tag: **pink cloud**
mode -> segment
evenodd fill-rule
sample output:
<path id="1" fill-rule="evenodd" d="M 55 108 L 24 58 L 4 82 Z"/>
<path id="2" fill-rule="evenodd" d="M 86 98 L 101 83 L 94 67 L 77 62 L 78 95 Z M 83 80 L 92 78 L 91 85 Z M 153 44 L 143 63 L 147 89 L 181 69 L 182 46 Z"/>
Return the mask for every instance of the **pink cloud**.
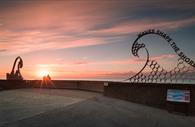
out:
<path id="1" fill-rule="evenodd" d="M 114 65 L 112 64 L 121 65 L 131 65 L 129 64 L 133 65 L 132 64 L 134 65 L 142 63 L 145 63 L 146 61 L 146 59 L 144 58 L 131 58 L 127 59 L 120 60 L 110 61 L 107 62 L 105 61 L 103 62 L 98 64 L 111 64 Z M 171 59 L 176 57 L 176 55 L 170 54 L 166 54 L 162 55 L 150 57 L 150 60 L 156 60 L 157 61 L 162 60 L 166 60 Z"/>
<path id="2" fill-rule="evenodd" d="M 165 54 L 163 55 L 155 56 L 150 59 L 158 60 L 167 59 L 171 59 L 176 57 L 176 55 L 170 54 Z"/>
<path id="3" fill-rule="evenodd" d="M 82 36 L 78 38 L 77 35 L 71 34 L 73 35 L 61 35 L 62 32 L 66 32 L 64 31 L 58 30 L 60 29 L 50 31 L 48 30 L 34 30 L 18 32 L 8 31 L 10 30 L 2 31 L 0 33 L 1 37 L 0 38 L 0 42 L 8 42 L 6 43 L 0 43 L 1 48 L 9 50 L 9 52 L 17 53 L 30 52 L 40 50 L 49 50 L 66 48 L 79 47 L 92 45 L 96 45 L 108 43 L 113 43 L 109 41 L 107 41 L 103 38 L 95 37 L 98 35 L 105 35 L 109 37 L 111 35 L 129 34 L 142 31 L 149 28 L 169 29 L 173 29 L 189 25 L 195 23 L 195 17 L 190 19 L 174 21 L 162 21 L 155 23 L 151 23 L 146 21 L 144 22 L 131 22 L 119 24 L 110 28 L 98 30 L 88 31 L 90 30 L 83 31 L 80 33 L 84 32 L 87 36 Z M 60 27 L 65 28 L 65 25 Z M 73 26 L 77 24 L 72 24 Z M 74 34 L 74 29 L 73 32 Z"/>
<path id="4" fill-rule="evenodd" d="M 132 20 L 125 20 L 121 22 L 116 22 L 123 18 L 127 17 L 118 17 L 114 15 L 119 13 L 120 11 L 115 8 L 121 9 L 124 8 L 131 8 L 133 12 L 137 9 L 135 8 L 143 5 L 142 2 L 133 1 L 123 2 L 72 2 L 70 1 L 66 2 L 60 1 L 62 2 L 45 2 L 41 3 L 37 2 L 23 6 L 22 5 L 9 8 L 5 8 L 1 10 L 0 29 L 0 47 L 5 50 L 11 54 L 31 52 L 41 50 L 53 50 L 58 49 L 78 47 L 103 44 L 112 42 L 101 36 L 105 36 L 108 38 L 112 38 L 112 35 L 119 35 L 135 33 L 151 28 L 165 29 L 174 29 L 190 25 L 195 23 L 195 17 L 177 20 L 168 20 L 162 19 L 150 20 L 146 19 L 138 20 L 130 19 Z M 179 4 L 176 2 L 173 7 L 178 8 Z M 105 27 L 98 27 L 105 24 L 110 24 Z M 157 5 L 156 1 L 151 3 Z M 115 24 L 111 24 L 114 20 Z M 149 3 L 143 3 L 147 5 Z"/>
<path id="5" fill-rule="evenodd" d="M 71 64 L 76 65 L 85 65 L 90 63 L 86 61 L 76 61 L 78 62 L 74 62 Z"/>
<path id="6" fill-rule="evenodd" d="M 9 31 L 7 31 L 3 33 L 1 33 L 0 42 L 4 42 L 6 41 L 8 43 L 0 43 L 0 47 L 3 49 L 7 49 L 7 51 L 11 54 L 17 54 L 21 53 L 30 52 L 41 50 L 51 50 L 67 48 L 78 47 L 93 45 L 101 44 L 106 43 L 103 39 L 99 38 L 92 37 L 84 38 L 78 38 L 73 36 L 63 35 L 56 35 L 55 30 L 54 32 L 44 31 L 32 31 L 34 30 L 30 31 L 17 33 Z"/>
<path id="7" fill-rule="evenodd" d="M 53 63 L 49 64 L 37 64 L 37 66 L 44 67 L 57 67 L 70 66 L 85 65 L 110 65 L 108 64 L 113 65 L 135 65 L 146 62 L 146 59 L 142 58 L 129 58 L 127 59 L 116 60 L 104 61 L 92 61 L 84 60 L 74 61 L 68 62 L 57 64 Z M 150 57 L 150 60 L 155 60 L 157 61 L 162 60 L 166 60 L 171 59 L 176 57 L 176 55 L 170 54 L 166 54 L 162 55 Z"/>

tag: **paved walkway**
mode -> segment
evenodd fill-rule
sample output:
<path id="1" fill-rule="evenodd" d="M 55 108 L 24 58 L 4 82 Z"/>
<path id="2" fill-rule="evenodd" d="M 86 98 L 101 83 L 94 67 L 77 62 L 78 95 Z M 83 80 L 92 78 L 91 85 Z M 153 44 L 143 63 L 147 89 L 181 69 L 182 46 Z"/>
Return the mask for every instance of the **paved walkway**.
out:
<path id="1" fill-rule="evenodd" d="M 171 114 L 164 110 L 149 107 L 137 104 L 115 99 L 105 97 L 98 93 L 94 93 L 90 92 L 74 90 L 66 90 L 36 89 L 17 89 L 19 90 L 1 91 L 0 94 L 0 127 L 194 127 L 195 123 L 195 117 L 189 117 Z"/>

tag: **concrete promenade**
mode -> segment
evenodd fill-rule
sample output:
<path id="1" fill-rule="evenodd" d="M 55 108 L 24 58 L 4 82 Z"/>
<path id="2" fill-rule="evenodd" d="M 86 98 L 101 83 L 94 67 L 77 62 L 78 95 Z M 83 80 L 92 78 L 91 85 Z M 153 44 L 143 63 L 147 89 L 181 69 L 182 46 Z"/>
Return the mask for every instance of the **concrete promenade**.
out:
<path id="1" fill-rule="evenodd" d="M 159 109 L 120 100 L 111 98 L 105 97 L 100 93 L 88 92 L 84 91 L 74 90 L 40 89 L 19 89 L 13 90 L 0 91 L 0 127 L 194 127 L 195 123 L 195 117 L 184 116 L 175 114 L 171 114 L 164 110 Z"/>

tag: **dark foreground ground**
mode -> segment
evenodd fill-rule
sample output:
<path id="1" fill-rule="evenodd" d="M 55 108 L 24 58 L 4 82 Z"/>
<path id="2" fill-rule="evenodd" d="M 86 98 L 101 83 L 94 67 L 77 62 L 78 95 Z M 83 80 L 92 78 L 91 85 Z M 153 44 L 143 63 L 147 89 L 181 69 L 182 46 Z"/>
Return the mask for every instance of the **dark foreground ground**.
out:
<path id="1" fill-rule="evenodd" d="M 102 94 L 83 91 L 73 90 L 68 90 L 34 89 L 17 89 L 19 90 L 0 91 L 0 127 L 82 127 L 146 127 L 195 127 L 195 117 L 183 116 L 169 113 L 165 110 L 158 109 L 145 106 L 120 100 L 108 98 L 103 96 Z"/>

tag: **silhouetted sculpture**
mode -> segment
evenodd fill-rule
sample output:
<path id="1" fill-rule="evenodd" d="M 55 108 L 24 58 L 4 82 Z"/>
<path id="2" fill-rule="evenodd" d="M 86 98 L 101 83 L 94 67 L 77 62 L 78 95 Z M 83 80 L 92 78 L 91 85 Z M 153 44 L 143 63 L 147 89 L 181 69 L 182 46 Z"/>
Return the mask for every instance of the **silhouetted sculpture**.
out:
<path id="1" fill-rule="evenodd" d="M 132 53 L 135 57 L 139 57 L 139 53 L 138 55 L 140 49 L 144 49 L 146 52 L 146 56 L 147 58 L 145 64 L 141 70 L 136 74 L 128 78 L 128 79 L 130 82 L 141 83 L 156 83 L 159 82 L 159 83 L 163 82 L 165 83 L 179 82 L 177 81 L 184 82 L 185 79 L 185 83 L 187 78 L 188 82 L 190 82 L 190 80 L 195 80 L 194 74 L 195 70 L 195 61 L 186 56 L 176 44 L 170 36 L 159 30 L 151 29 L 145 31 L 140 33 L 134 42 L 131 49 Z M 145 36 L 145 35 L 153 34 L 157 35 L 161 37 L 170 45 L 173 50 L 178 56 L 179 57 L 177 62 L 175 66 L 169 71 L 164 69 L 157 61 L 150 58 L 149 55 L 148 49 L 147 49 L 145 44 L 144 43 L 140 43 L 139 39 Z M 146 71 L 144 73 L 144 70 L 148 70 Z"/>
<path id="2" fill-rule="evenodd" d="M 23 78 L 20 72 L 20 68 L 24 67 L 23 66 L 23 62 L 21 58 L 21 57 L 18 56 L 15 60 L 11 73 L 7 73 L 6 78 L 7 76 L 7 80 L 23 80 Z M 19 60 L 17 67 L 16 73 L 14 70 L 15 70 L 16 62 Z"/>

